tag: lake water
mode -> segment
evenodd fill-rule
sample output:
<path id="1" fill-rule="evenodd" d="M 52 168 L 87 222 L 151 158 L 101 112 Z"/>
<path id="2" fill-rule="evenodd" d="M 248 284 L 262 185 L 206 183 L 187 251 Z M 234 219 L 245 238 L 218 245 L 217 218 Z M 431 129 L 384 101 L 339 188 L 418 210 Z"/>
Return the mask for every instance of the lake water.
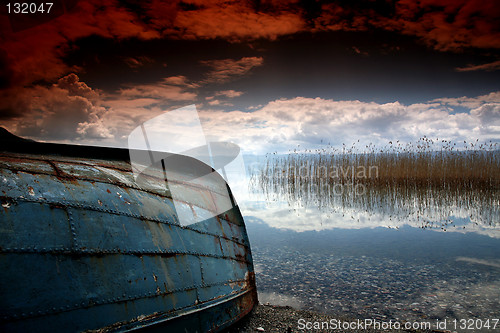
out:
<path id="1" fill-rule="evenodd" d="M 498 319 L 500 315 L 500 222 L 498 189 L 479 189 L 455 191 L 451 189 L 368 189 L 360 195 L 349 193 L 333 195 L 320 188 L 303 187 L 290 192 L 289 187 L 273 183 L 263 184 L 254 182 L 248 195 L 242 202 L 242 208 L 251 242 L 260 301 L 351 317 L 414 322 L 421 321 L 479 319 L 484 321 Z M 500 322 L 495 329 L 500 330 Z"/>

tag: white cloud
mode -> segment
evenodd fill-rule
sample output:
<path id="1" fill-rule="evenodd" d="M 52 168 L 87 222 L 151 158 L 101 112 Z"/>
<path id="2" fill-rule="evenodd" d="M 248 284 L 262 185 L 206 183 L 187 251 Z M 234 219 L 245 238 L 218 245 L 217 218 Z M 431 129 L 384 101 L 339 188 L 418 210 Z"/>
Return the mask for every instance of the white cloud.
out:
<path id="1" fill-rule="evenodd" d="M 204 130 L 210 139 L 235 142 L 247 153 L 287 152 L 300 145 L 300 149 L 320 148 L 329 143 L 337 147 L 359 141 L 358 147 L 362 148 L 365 144 L 385 145 L 390 141 L 413 142 L 424 136 L 457 141 L 488 140 L 500 141 L 500 92 L 493 92 L 486 95 L 475 97 L 443 98 L 423 103 L 404 105 L 398 102 L 381 104 L 373 102 L 349 101 L 337 101 L 329 99 L 300 97 L 275 100 L 246 111 L 237 110 L 229 111 L 214 108 L 230 105 L 222 98 L 209 97 L 199 111 Z M 184 106 L 199 96 L 185 77 L 179 76 L 165 78 L 157 84 L 140 85 L 122 89 L 118 93 L 105 95 L 100 91 L 90 88 L 75 75 L 71 74 L 50 87 L 37 86 L 24 92 L 32 102 L 24 107 L 30 109 L 5 125 L 18 134 L 37 139 L 54 140 L 71 140 L 89 144 L 103 144 L 126 146 L 126 138 L 130 131 L 141 123 L 168 110 Z M 218 91 L 214 96 L 235 97 L 242 92 L 232 90 Z M 466 111 L 456 113 L 451 106 L 462 106 Z"/>
<path id="2" fill-rule="evenodd" d="M 323 143 L 331 142 L 335 146 L 360 141 L 360 145 L 371 143 L 378 145 L 384 145 L 391 141 L 399 140 L 403 142 L 415 141 L 424 136 L 443 139 L 460 141 L 473 139 L 488 140 L 500 140 L 500 103 L 485 103 L 469 112 L 452 113 L 445 103 L 436 102 L 406 105 L 397 102 L 383 104 L 354 101 L 337 101 L 326 99 L 297 97 L 292 99 L 282 99 L 273 101 L 253 112 L 232 111 L 228 112 L 209 110 L 200 113 L 206 131 L 215 137 L 237 143 L 246 151 L 256 153 L 263 153 L 275 151 L 286 152 L 300 144 L 302 148 L 317 148 Z M 464 98 L 468 100 L 468 105 L 477 105 L 483 101 L 496 99 L 497 93 L 472 99 Z"/>
<path id="3" fill-rule="evenodd" d="M 486 103 L 500 103 L 500 91 L 492 92 L 486 95 L 479 96 L 475 97 L 468 97 L 464 96 L 456 98 L 440 98 L 430 101 L 431 104 L 433 102 L 445 105 L 454 106 L 459 106 L 471 109 L 476 108 Z"/>

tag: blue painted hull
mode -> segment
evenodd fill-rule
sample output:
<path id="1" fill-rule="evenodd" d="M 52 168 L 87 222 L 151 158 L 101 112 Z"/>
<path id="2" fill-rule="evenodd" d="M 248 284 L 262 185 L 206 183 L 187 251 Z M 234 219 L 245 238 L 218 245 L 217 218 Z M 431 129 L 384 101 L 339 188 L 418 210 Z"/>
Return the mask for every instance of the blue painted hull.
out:
<path id="1" fill-rule="evenodd" d="M 123 151 L 86 148 L 73 149 L 69 146 L 40 144 L 36 145 L 23 143 L 15 152 L 0 152 L 0 196 L 2 207 L 0 217 L 0 332 L 54 332 L 156 330 L 199 332 L 216 331 L 228 326 L 249 312 L 257 302 L 254 275 L 249 243 L 242 217 L 237 207 L 194 224 L 181 225 L 168 190 L 154 176 L 144 180 L 141 186 L 137 186 Z M 221 184 L 194 184 L 186 182 L 183 195 L 192 199 L 185 204 L 194 214 L 210 214 L 210 207 L 216 206 Z M 193 160 L 191 166 L 196 167 L 197 161 Z"/>

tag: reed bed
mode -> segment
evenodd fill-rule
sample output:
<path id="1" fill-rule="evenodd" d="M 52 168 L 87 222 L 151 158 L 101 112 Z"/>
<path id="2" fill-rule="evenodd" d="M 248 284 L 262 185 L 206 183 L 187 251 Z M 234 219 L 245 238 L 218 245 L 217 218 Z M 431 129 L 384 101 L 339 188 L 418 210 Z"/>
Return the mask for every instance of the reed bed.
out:
<path id="1" fill-rule="evenodd" d="M 269 198 L 288 201 L 291 206 L 315 206 L 321 209 L 338 210 L 353 208 L 371 213 L 382 213 L 390 219 L 403 219 L 414 218 L 422 222 L 422 227 L 428 227 L 438 221 L 435 225 L 444 229 L 452 221 L 451 216 L 467 216 L 472 222 L 492 225 L 500 224 L 499 204 L 500 200 L 500 153 L 496 143 L 465 142 L 460 143 L 423 137 L 414 143 L 389 142 L 385 147 L 378 148 L 373 145 L 359 146 L 355 143 L 348 147 L 344 144 L 341 149 L 330 147 L 321 149 L 300 151 L 295 150 L 284 156 L 269 154 L 266 163 L 252 173 L 253 186 L 264 192 Z"/>

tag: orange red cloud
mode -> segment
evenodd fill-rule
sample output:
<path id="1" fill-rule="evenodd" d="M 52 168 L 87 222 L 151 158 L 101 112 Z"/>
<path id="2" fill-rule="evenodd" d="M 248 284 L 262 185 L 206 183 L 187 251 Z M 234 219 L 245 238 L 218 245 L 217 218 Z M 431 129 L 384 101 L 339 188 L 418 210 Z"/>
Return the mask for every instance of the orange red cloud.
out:
<path id="1" fill-rule="evenodd" d="M 6 54 L 6 62 L 12 73 L 8 79 L 13 84 L 28 84 L 37 80 L 54 80 L 76 68 L 70 68 L 62 60 L 66 53 L 71 50 L 73 42 L 77 39 L 93 35 L 116 39 L 131 38 L 149 39 L 160 37 L 160 33 L 141 21 L 136 14 L 120 6 L 117 1 L 109 0 L 101 1 L 92 0 L 88 1 L 80 1 L 71 11 L 48 22 L 16 32 L 5 30 L 0 39 L 2 43 L 0 47 Z M 0 16 L 1 26 L 6 27 L 9 17 L 4 16 Z M 15 19 L 10 17 L 11 21 Z"/>
<path id="2" fill-rule="evenodd" d="M 483 48 L 500 48 L 500 24 L 498 19 L 500 15 L 500 5 L 494 1 L 470 0 L 426 0 L 422 1 L 400 0 L 396 2 L 395 13 L 392 17 L 388 17 L 385 21 L 381 20 L 373 22 L 375 26 L 395 30 L 405 34 L 417 36 L 437 49 L 450 50 L 468 47 Z"/>
<path id="3" fill-rule="evenodd" d="M 8 22 L 16 18 L 4 15 L 0 17 L 0 27 L 5 28 L 1 38 L 2 43 L 0 47 L 5 55 L 5 60 L 10 70 L 9 82 L 25 84 L 38 80 L 53 80 L 77 68 L 70 68 L 61 60 L 72 47 L 75 40 L 93 35 L 116 39 L 135 38 L 144 40 L 158 38 L 195 39 L 211 39 L 218 38 L 236 41 L 262 38 L 273 39 L 286 35 L 307 31 L 383 29 L 416 36 L 437 49 L 449 50 L 467 47 L 484 48 L 500 48 L 500 5 L 495 1 L 471 0 L 426 0 L 422 1 L 400 0 L 380 6 L 365 7 L 337 1 L 326 2 L 311 16 L 306 7 L 301 6 L 295 1 L 262 1 L 259 7 L 248 1 L 168 1 L 150 0 L 128 7 L 115 0 L 89 0 L 78 2 L 71 11 L 48 22 L 18 32 L 8 31 Z"/>
<path id="4" fill-rule="evenodd" d="M 221 83 L 226 82 L 236 77 L 242 76 L 246 74 L 255 67 L 261 66 L 263 63 L 263 57 L 245 57 L 238 60 L 228 59 L 205 61 L 201 62 L 212 69 L 207 73 L 207 77 L 204 83 L 208 83 L 213 82 Z"/>

